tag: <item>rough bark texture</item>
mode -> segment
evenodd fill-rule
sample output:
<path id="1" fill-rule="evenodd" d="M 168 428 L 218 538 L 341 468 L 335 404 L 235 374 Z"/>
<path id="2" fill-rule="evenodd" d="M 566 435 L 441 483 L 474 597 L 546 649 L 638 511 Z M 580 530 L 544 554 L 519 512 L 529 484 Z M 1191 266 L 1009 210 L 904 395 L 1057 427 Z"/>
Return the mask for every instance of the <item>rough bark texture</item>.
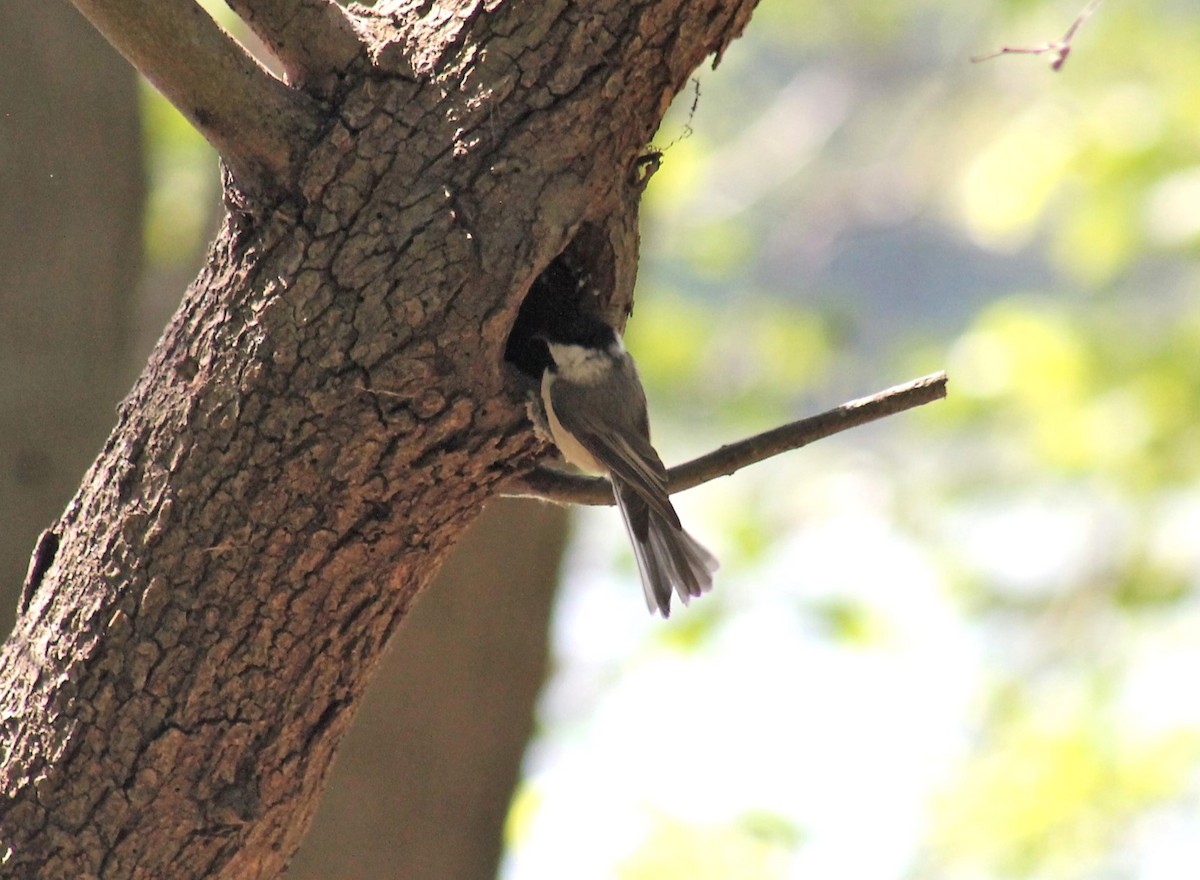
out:
<path id="1" fill-rule="evenodd" d="M 588 242 L 579 255 L 616 316 L 629 304 L 636 259 L 636 161 L 670 99 L 705 55 L 722 48 L 746 23 L 753 0 L 488 4 L 461 2 L 394 4 L 363 30 L 377 43 L 374 68 L 349 74 L 294 188 L 268 206 L 243 195 L 214 245 L 208 262 L 121 410 L 115 430 L 45 543 L 0 668 L 3 869 L 21 877 L 257 878 L 279 875 L 311 818 L 335 750 L 388 638 L 453 543 L 507 474 L 530 465 L 541 451 L 525 419 L 524 388 L 502 358 L 520 301 L 537 274 L 576 237 Z"/>
<path id="2" fill-rule="evenodd" d="M 566 509 L 528 500 L 505 499 L 490 505 L 458 544 L 430 588 L 405 619 L 343 743 L 315 820 L 287 875 L 290 880 L 427 880 L 475 880 L 495 876 L 501 854 L 504 824 L 527 740 L 533 728 L 535 703 L 546 668 L 548 623 L 566 532 Z"/>
<path id="3" fill-rule="evenodd" d="M 48 3 L 31 16 L 29 6 L 0 3 L 0 80 L 3 97 L 0 133 L 0 634 L 10 632 L 22 580 L 38 533 L 50 524 L 76 489 L 80 477 L 112 428 L 114 408 L 133 376 L 129 362 L 131 308 L 140 267 L 143 184 L 136 74 L 71 6 Z"/>

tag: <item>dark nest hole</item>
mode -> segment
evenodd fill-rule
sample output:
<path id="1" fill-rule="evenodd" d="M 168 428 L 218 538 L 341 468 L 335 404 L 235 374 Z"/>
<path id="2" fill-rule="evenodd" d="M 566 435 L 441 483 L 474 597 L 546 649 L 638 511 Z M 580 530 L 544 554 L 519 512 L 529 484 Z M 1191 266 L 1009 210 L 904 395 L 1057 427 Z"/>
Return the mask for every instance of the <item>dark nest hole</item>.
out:
<path id="1" fill-rule="evenodd" d="M 506 344 L 505 360 L 527 377 L 539 381 L 549 363 L 549 353 L 542 334 L 569 338 L 572 334 L 562 332 L 584 318 L 610 321 L 606 316 L 608 300 L 613 295 L 614 277 L 612 250 L 601 228 L 593 224 L 585 224 L 563 252 L 553 259 L 533 282 L 521 305 Z"/>

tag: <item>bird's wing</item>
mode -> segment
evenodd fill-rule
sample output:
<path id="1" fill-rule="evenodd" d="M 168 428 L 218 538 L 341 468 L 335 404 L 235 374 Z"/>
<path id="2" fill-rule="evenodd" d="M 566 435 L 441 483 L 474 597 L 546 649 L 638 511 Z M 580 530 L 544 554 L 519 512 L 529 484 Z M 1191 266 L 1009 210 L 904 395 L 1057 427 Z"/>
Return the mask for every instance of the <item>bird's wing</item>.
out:
<path id="1" fill-rule="evenodd" d="M 648 505 L 676 528 L 680 527 L 678 516 L 668 498 L 666 468 L 650 442 L 644 396 L 634 400 L 618 398 L 610 384 L 584 385 L 556 381 L 550 387 L 551 402 L 556 416 L 565 430 L 575 437 L 588 452 L 617 478 L 635 491 Z"/>

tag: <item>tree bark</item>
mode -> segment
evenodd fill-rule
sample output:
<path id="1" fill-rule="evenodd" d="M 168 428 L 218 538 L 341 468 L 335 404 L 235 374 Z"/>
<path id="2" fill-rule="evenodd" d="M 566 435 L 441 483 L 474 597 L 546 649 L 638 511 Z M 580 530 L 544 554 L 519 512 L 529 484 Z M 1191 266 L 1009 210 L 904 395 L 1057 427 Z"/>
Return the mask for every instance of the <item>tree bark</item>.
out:
<path id="1" fill-rule="evenodd" d="M 73 8 L 60 4 L 45 5 L 34 15 L 16 3 L 0 5 L 0 80 L 5 86 L 0 125 L 0 426 L 0 634 L 11 630 L 22 580 L 38 533 L 50 524 L 78 486 L 79 478 L 111 429 L 114 408 L 134 375 L 128 357 L 131 341 L 132 305 L 141 266 L 143 179 L 136 74 Z"/>
<path id="2" fill-rule="evenodd" d="M 505 821 L 527 741 L 533 729 L 535 703 L 547 667 L 547 631 L 566 531 L 566 508 L 525 500 L 505 499 L 490 505 L 458 544 L 431 587 L 410 612 L 377 673 L 341 749 L 316 818 L 287 875 L 290 880 L 374 880 L 385 876 L 391 880 L 475 880 L 495 876 L 501 856 Z"/>
<path id="3" fill-rule="evenodd" d="M 20 877 L 270 878 L 281 873 L 312 816 L 338 742 L 389 637 L 461 533 L 506 477 L 531 466 L 544 451 L 525 416 L 528 387 L 504 361 L 506 342 L 522 299 L 539 273 L 564 251 L 615 321 L 628 309 L 636 268 L 637 161 L 671 98 L 705 55 L 722 50 L 749 18 L 753 0 L 668 0 L 525 4 L 457 1 L 358 12 L 368 65 L 349 70 L 332 103 L 307 96 L 294 107 L 323 109 L 307 144 L 254 143 L 247 154 L 281 164 L 234 180 L 226 196 L 232 209 L 202 271 L 127 400 L 101 454 L 37 553 L 16 627 L 0 659 L 0 736 L 4 757 L 0 863 Z"/>

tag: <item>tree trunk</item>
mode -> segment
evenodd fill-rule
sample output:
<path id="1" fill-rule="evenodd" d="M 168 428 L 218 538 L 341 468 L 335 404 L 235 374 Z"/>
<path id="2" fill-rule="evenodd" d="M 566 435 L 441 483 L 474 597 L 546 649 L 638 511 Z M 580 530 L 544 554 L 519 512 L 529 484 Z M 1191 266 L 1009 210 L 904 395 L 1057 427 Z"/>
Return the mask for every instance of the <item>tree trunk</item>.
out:
<path id="1" fill-rule="evenodd" d="M 27 6 L 0 4 L 0 81 L 5 85 L 0 124 L 0 426 L 0 634 L 10 631 L 21 585 L 38 532 L 47 527 L 78 486 L 78 480 L 111 429 L 114 408 L 132 377 L 128 362 L 130 308 L 140 271 L 143 181 L 136 74 L 73 8 L 60 4 L 41 5 L 33 16 Z"/>
<path id="2" fill-rule="evenodd" d="M 289 880 L 370 880 L 385 877 L 391 880 L 476 880 L 496 876 L 508 808 L 534 718 L 535 703 L 546 669 L 548 623 L 566 531 L 566 509 L 514 498 L 492 504 L 464 536 L 431 587 L 405 619 L 345 739 L 313 825 L 288 873 Z"/>
<path id="3" fill-rule="evenodd" d="M 363 53 L 344 67 L 293 78 L 312 91 L 293 97 L 277 83 L 261 88 L 259 115 L 242 106 L 262 72 L 232 61 L 228 44 L 210 74 L 230 82 L 228 118 L 208 85 L 178 81 L 193 70 L 174 56 L 221 37 L 199 19 L 171 17 L 169 5 L 75 0 L 174 99 L 231 159 L 230 215 L 201 273 L 119 413 L 116 428 L 70 504 L 41 544 L 0 669 L 4 868 L 20 877 L 274 877 L 286 866 L 314 810 L 338 742 L 390 635 L 461 533 L 508 476 L 531 467 L 544 450 L 525 416 L 530 385 L 504 359 L 510 331 L 529 286 L 557 257 L 570 283 L 557 300 L 586 294 L 616 322 L 629 306 L 635 269 L 639 158 L 670 99 L 705 55 L 722 49 L 749 18 L 752 0 L 595 0 L 570 4 L 395 3 L 379 13 L 358 10 Z M 322 46 L 314 38 L 287 67 L 311 62 Z M 177 25 L 196 37 L 184 39 L 146 31 Z M 326 15 L 331 7 L 305 0 L 296 7 Z M 271 0 L 234 5 L 278 9 Z"/>

